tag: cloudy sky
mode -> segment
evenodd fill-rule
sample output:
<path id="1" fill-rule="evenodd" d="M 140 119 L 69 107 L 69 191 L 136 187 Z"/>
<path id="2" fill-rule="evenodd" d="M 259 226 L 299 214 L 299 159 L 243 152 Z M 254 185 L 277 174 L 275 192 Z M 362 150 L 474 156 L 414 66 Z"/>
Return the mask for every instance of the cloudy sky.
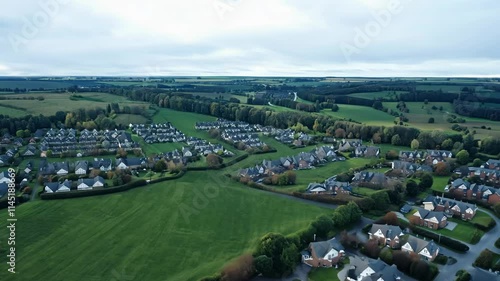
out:
<path id="1" fill-rule="evenodd" d="M 236 75 L 279 76 L 500 76 L 500 37 L 498 33 L 500 6 L 499 0 L 348 0 L 89 0 L 22 0 L 18 1 L 3 1 L 0 13 L 0 75 Z"/>

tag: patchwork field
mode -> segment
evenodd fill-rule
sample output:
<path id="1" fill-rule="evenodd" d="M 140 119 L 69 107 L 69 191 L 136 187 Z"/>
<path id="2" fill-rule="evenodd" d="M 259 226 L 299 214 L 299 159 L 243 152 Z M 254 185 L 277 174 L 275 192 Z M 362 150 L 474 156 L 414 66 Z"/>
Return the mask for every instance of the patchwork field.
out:
<path id="1" fill-rule="evenodd" d="M 17 211 L 17 276 L 8 275 L 6 262 L 0 264 L 0 280 L 91 280 L 113 280 L 121 275 L 124 280 L 196 280 L 204 276 L 213 274 L 231 259 L 253 249 L 260 237 L 269 232 L 293 233 L 307 226 L 310 221 L 317 216 L 331 211 L 244 187 L 220 175 L 213 175 L 203 172 L 190 172 L 180 180 L 156 184 L 113 195 L 66 200 L 46 201 L 37 200 L 20 206 Z M 6 211 L 0 214 L 0 229 L 5 233 Z M 5 261 L 6 250 L 2 246 L 0 254 Z"/>
<path id="2" fill-rule="evenodd" d="M 33 97 L 33 100 L 28 99 L 24 100 L 0 100 L 0 107 L 12 107 L 20 111 L 24 111 L 24 115 L 33 114 L 53 115 L 58 111 L 73 111 L 82 108 L 94 108 L 99 107 L 105 109 L 108 103 L 118 103 L 122 107 L 126 105 L 131 106 L 141 106 L 144 108 L 149 108 L 149 103 L 141 102 L 136 102 L 128 100 L 124 97 L 103 93 L 77 93 L 84 98 L 78 98 L 75 100 L 70 99 L 73 94 L 67 93 L 60 93 L 62 94 L 52 93 L 33 94 L 6 95 L 2 97 L 22 98 L 26 97 L 27 98 Z M 40 101 L 35 98 L 42 97 L 45 99 Z"/>

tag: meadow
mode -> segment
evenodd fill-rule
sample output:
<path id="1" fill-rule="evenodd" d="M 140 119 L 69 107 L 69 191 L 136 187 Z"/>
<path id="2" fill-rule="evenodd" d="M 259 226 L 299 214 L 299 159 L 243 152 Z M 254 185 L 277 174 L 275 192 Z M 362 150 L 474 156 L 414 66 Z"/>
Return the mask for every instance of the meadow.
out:
<path id="1" fill-rule="evenodd" d="M 334 112 L 329 109 L 325 109 L 321 111 L 321 114 L 331 116 L 335 118 L 348 120 L 350 119 L 369 125 L 376 125 L 383 126 L 381 125 L 389 126 L 394 124 L 393 122 L 395 118 L 387 113 L 368 107 L 355 105 L 351 105 L 339 104 L 339 110 L 336 112 Z"/>
<path id="2" fill-rule="evenodd" d="M 84 98 L 78 98 L 75 100 L 71 100 L 72 93 L 41 93 L 31 94 L 3 95 L 3 97 L 22 98 L 26 97 L 27 98 L 33 97 L 33 100 L 28 99 L 16 100 L 0 100 L 0 107 L 13 107 L 18 110 L 24 111 L 24 115 L 30 114 L 37 115 L 41 114 L 46 116 L 53 115 L 58 111 L 74 111 L 81 108 L 101 108 L 105 109 L 109 103 L 118 103 L 122 107 L 126 105 L 131 106 L 140 106 L 144 108 L 149 108 L 149 103 L 131 101 L 124 97 L 103 93 L 78 93 Z M 43 100 L 37 100 L 38 97 L 43 97 Z"/>
<path id="3" fill-rule="evenodd" d="M 104 196 L 64 200 L 46 201 L 39 200 L 24 204 L 17 209 L 17 273 L 13 278 L 7 271 L 7 266 L 4 261 L 0 266 L 0 280 L 91 280 L 113 280 L 119 273 L 132 280 L 197 280 L 203 276 L 212 275 L 231 259 L 253 250 L 259 238 L 269 232 L 292 233 L 306 227 L 312 219 L 321 214 L 328 214 L 332 211 L 245 187 L 217 173 L 189 172 L 179 180 L 149 185 L 122 193 Z M 6 212 L 0 214 L 0 229 L 5 230 Z M 0 250 L 0 256 L 5 257 L 6 251 L 3 246 Z M 2 238 L 2 244 L 7 242 Z"/>

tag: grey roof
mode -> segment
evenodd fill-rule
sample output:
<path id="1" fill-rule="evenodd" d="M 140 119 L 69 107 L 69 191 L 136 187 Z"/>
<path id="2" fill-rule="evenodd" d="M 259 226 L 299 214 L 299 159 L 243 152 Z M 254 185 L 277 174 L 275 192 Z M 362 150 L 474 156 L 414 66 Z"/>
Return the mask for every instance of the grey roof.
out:
<path id="1" fill-rule="evenodd" d="M 373 224 L 371 229 L 370 232 L 370 233 L 374 234 L 375 233 L 379 230 L 384 234 L 385 238 L 390 238 L 391 240 L 398 236 L 403 232 L 399 226 L 387 225 L 386 223 L 385 225 L 381 224 Z"/>
<path id="2" fill-rule="evenodd" d="M 4 182 L 2 183 L 0 183 L 0 198 L 1 198 L 7 194 L 8 192 L 8 184 Z"/>
<path id="3" fill-rule="evenodd" d="M 45 183 L 45 187 L 49 187 L 49 189 L 50 189 L 54 192 L 56 192 L 59 188 L 59 183 L 57 182 L 47 182 L 49 183 Z"/>
<path id="4" fill-rule="evenodd" d="M 424 248 L 428 250 L 431 255 L 437 250 L 440 248 L 432 241 L 429 241 L 418 238 L 417 237 L 408 235 L 404 244 L 409 243 L 415 253 L 420 253 Z"/>
<path id="5" fill-rule="evenodd" d="M 345 248 L 341 245 L 339 241 L 334 238 L 331 239 L 326 241 L 316 242 L 314 242 L 310 243 L 310 247 L 313 249 L 317 256 L 321 256 L 322 257 L 326 255 L 331 249 L 334 249 L 338 251 L 343 250 Z"/>
<path id="6" fill-rule="evenodd" d="M 75 167 L 75 171 L 81 168 L 82 169 L 87 170 L 88 168 L 88 162 L 84 160 L 82 161 L 76 161 Z"/>

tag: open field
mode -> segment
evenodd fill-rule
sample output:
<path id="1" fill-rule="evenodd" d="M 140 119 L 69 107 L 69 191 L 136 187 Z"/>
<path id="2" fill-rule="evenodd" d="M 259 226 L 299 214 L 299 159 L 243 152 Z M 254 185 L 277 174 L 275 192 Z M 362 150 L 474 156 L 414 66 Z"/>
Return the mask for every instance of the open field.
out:
<path id="1" fill-rule="evenodd" d="M 0 114 L 5 115 L 7 115 L 11 117 L 22 117 L 26 115 L 27 115 L 27 113 L 26 111 L 10 107 L 7 105 L 0 104 Z"/>
<path id="2" fill-rule="evenodd" d="M 149 103 L 132 101 L 128 100 L 124 97 L 103 93 L 77 93 L 83 97 L 76 100 L 71 100 L 70 97 L 74 94 L 66 93 L 44 93 L 42 94 L 30 94 L 4 95 L 4 97 L 21 98 L 27 97 L 25 98 L 33 97 L 33 100 L 0 100 L 0 106 L 5 107 L 13 106 L 17 109 L 25 111 L 25 115 L 30 114 L 36 115 L 40 114 L 48 116 L 54 114 L 58 111 L 73 111 L 82 108 L 101 108 L 106 109 L 106 106 L 110 103 L 118 103 L 122 107 L 126 105 L 131 106 L 141 106 L 146 109 L 149 108 Z M 36 99 L 38 97 L 42 97 L 45 99 L 40 101 Z"/>
<path id="3" fill-rule="evenodd" d="M 350 119 L 369 125 L 383 125 L 388 126 L 393 125 L 394 117 L 384 112 L 368 107 L 363 106 L 351 105 L 339 104 L 339 110 L 336 112 L 326 109 L 322 110 L 321 113 L 330 116 L 341 119 Z"/>
<path id="4" fill-rule="evenodd" d="M 403 91 L 382 91 L 380 92 L 374 92 L 358 93 L 350 94 L 349 96 L 357 97 L 361 98 L 372 99 L 382 98 L 390 100 L 396 100 L 397 96 L 401 93 L 407 93 Z"/>
<path id="5" fill-rule="evenodd" d="M 130 124 L 144 124 L 148 122 L 148 119 L 145 117 L 141 115 L 127 114 L 117 114 L 117 116 L 112 120 L 114 120 L 116 124 L 120 124 L 128 126 Z"/>
<path id="6" fill-rule="evenodd" d="M 207 172 L 190 172 L 179 180 L 150 185 L 122 193 L 112 195 L 65 200 L 37 201 L 24 204 L 17 209 L 17 245 L 24 245 L 17 248 L 17 273 L 16 278 L 7 277 L 6 262 L 0 264 L 0 280 L 112 280 L 116 274 L 123 274 L 134 280 L 195 280 L 214 273 L 228 261 L 254 248 L 258 239 L 268 232 L 293 233 L 307 226 L 312 219 L 323 213 L 329 214 L 331 210 L 316 207 L 263 192 L 247 188 L 219 175 L 213 177 Z M 0 229 L 5 230 L 6 212 L 0 214 Z M 5 257 L 6 251 L 2 246 L 0 255 Z"/>

